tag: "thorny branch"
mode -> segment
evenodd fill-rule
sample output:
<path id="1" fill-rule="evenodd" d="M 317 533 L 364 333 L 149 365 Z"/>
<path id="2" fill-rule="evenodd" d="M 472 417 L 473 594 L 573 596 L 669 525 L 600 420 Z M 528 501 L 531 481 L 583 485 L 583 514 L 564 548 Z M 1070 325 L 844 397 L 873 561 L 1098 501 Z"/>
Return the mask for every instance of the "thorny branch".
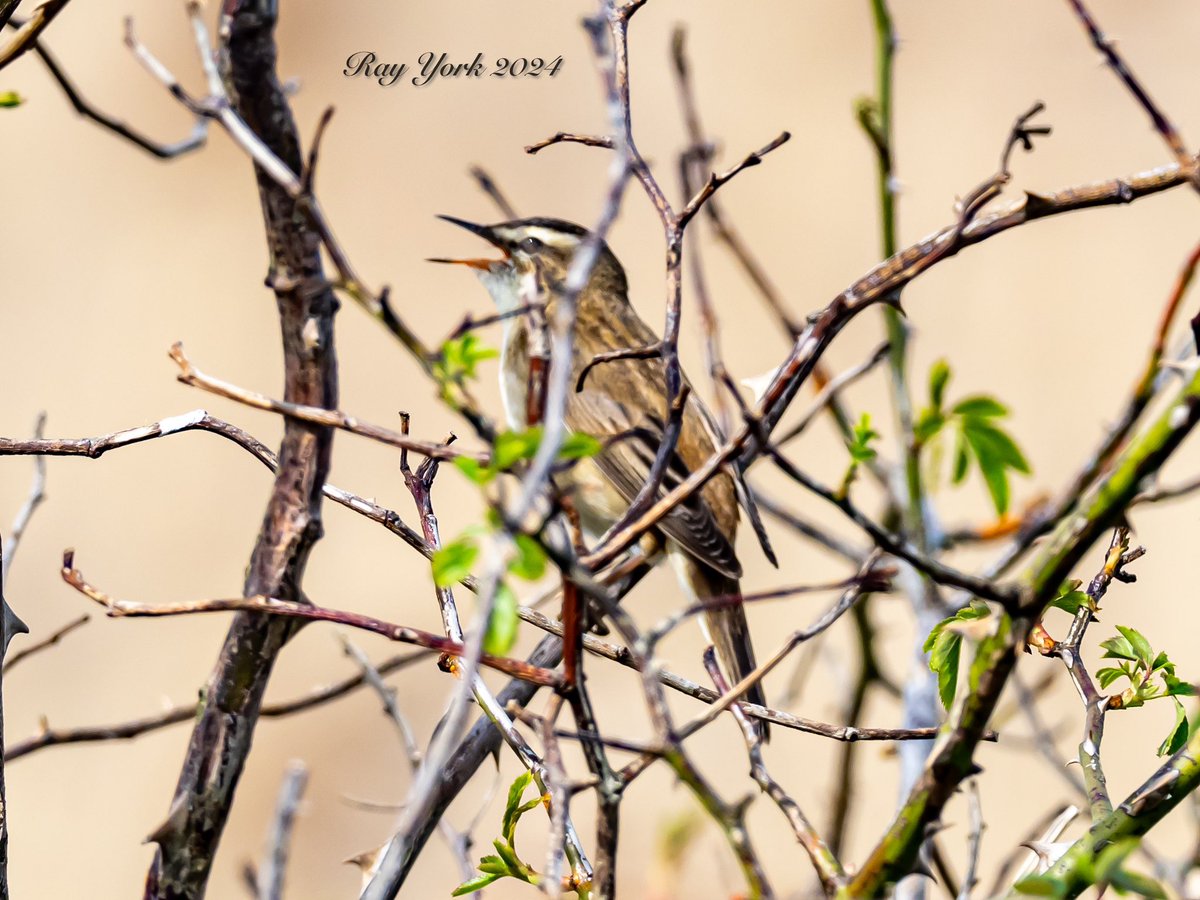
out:
<path id="1" fill-rule="evenodd" d="M 808 853 L 826 894 L 872 897 L 915 869 L 917 853 L 954 789 L 975 770 L 971 757 L 1021 649 L 1064 576 L 1104 530 L 1119 522 L 1129 504 L 1169 495 L 1143 488 L 1200 417 L 1200 373 L 1191 370 L 1170 407 L 1135 438 L 1133 430 L 1151 402 L 1163 395 L 1165 343 L 1200 254 L 1194 250 L 1165 309 L 1147 365 L 1124 415 L 1057 507 L 1025 524 L 1004 559 L 981 577 L 949 567 L 924 540 L 924 510 L 895 534 L 789 463 L 777 449 L 826 407 L 845 423 L 837 393 L 889 353 L 909 472 L 916 463 L 903 367 L 907 331 L 895 308 L 902 287 L 961 249 L 1034 219 L 1095 206 L 1126 203 L 1190 181 L 1200 189 L 1197 161 L 1079 0 L 1068 0 L 1096 46 L 1149 115 L 1178 162 L 1158 171 L 1024 199 L 985 215 L 1011 177 L 1011 156 L 1049 128 L 1029 123 L 1040 103 L 1015 120 L 995 174 L 966 195 L 953 224 L 896 254 L 890 70 L 895 41 L 886 2 L 873 2 L 883 63 L 877 109 L 859 112 L 879 159 L 886 260 L 802 324 L 790 318 L 770 283 L 716 206 L 716 190 L 789 139 L 786 133 L 695 188 L 692 170 L 710 166 L 714 150 L 703 138 L 678 33 L 674 53 L 691 147 L 681 166 L 688 199 L 675 209 L 635 145 L 630 105 L 627 25 L 646 0 L 603 0 L 588 26 L 606 91 L 613 130 L 600 136 L 561 132 L 526 149 L 532 154 L 555 143 L 580 143 L 616 151 L 606 203 L 593 234 L 575 257 L 554 323 L 544 403 L 535 411 L 546 430 L 488 549 L 476 621 L 464 629 L 450 588 L 437 588 L 445 637 L 307 603 L 300 584 L 308 552 L 319 535 L 322 494 L 382 524 L 427 557 L 441 545 L 429 495 L 437 462 L 464 453 L 367 423 L 336 411 L 332 284 L 322 274 L 319 249 L 328 251 L 342 288 L 376 317 L 430 370 L 433 354 L 357 276 L 314 196 L 315 169 L 329 113 L 322 118 L 305 162 L 275 69 L 274 3 L 224 0 L 219 55 L 193 2 L 188 7 L 207 83 L 207 96 L 195 99 L 128 29 L 128 44 L 140 61 L 198 120 L 191 139 L 170 147 L 158 146 L 86 104 L 37 38 L 67 1 L 47 0 L 0 53 L 0 66 L 33 48 L 79 112 L 156 155 L 175 156 L 203 142 L 202 122 L 216 120 L 255 163 L 271 254 L 271 285 L 280 304 L 287 382 L 283 401 L 245 390 L 196 371 L 176 348 L 181 381 L 286 417 L 280 460 L 245 432 L 200 411 L 140 429 L 76 441 L 0 439 L 0 454 L 99 456 L 108 450 L 188 430 L 209 430 L 241 445 L 278 473 L 241 598 L 147 605 L 118 601 L 89 586 L 66 556 L 63 578 L 117 616 L 239 611 L 205 693 L 171 813 L 152 839 L 159 845 L 146 896 L 189 897 L 201 894 L 258 716 L 284 713 L 260 704 L 272 662 L 300 621 L 331 620 L 438 651 L 459 681 L 441 730 L 422 759 L 399 828 L 364 896 L 386 898 L 398 891 L 433 822 L 501 735 L 536 778 L 552 820 L 546 884 L 555 889 L 564 852 L 573 872 L 563 886 L 614 895 L 618 813 L 624 787 L 651 764 L 665 761 L 722 829 L 753 896 L 771 896 L 769 880 L 745 830 L 745 803 L 725 803 L 684 752 L 683 741 L 729 709 L 743 730 L 754 779 L 778 806 Z M 886 587 L 875 559 L 883 551 L 909 563 L 933 583 L 957 587 L 998 606 L 971 639 L 975 662 L 924 769 L 893 823 L 862 866 L 844 868 L 766 767 L 754 717 L 844 741 L 930 738 L 932 729 L 868 729 L 819 723 L 737 700 L 799 644 L 832 625 L 867 593 Z M 641 630 L 616 601 L 636 578 L 598 594 L 625 646 L 584 633 L 581 592 L 588 578 L 619 557 L 723 468 L 741 470 L 765 455 L 798 483 L 834 503 L 871 539 L 870 555 L 813 530 L 815 538 L 863 566 L 859 575 L 824 617 L 792 635 L 777 654 L 732 688 L 710 664 L 716 693 L 662 668 L 654 646 L 676 624 L 704 607 L 687 607 L 653 629 Z M 600 546 L 577 560 L 545 521 L 537 533 L 564 574 L 562 623 L 522 608 L 522 618 L 551 633 L 527 662 L 483 653 L 482 636 L 516 531 L 554 488 L 550 477 L 563 435 L 575 306 L 630 175 L 638 180 L 661 218 L 667 251 L 667 314 L 662 341 L 596 357 L 587 368 L 619 359 L 659 357 L 667 371 L 666 432 L 647 483 Z M 794 345 L 753 407 L 710 460 L 668 491 L 663 482 L 688 390 L 679 366 L 683 241 L 688 224 L 703 212 L 772 307 Z M 1053 869 L 1076 891 L 1089 860 L 1116 835 L 1141 835 L 1200 781 L 1195 746 L 1186 747 L 1116 810 L 1106 794 L 1098 753 L 1107 699 L 1100 697 L 1077 654 L 1085 630 L 1108 585 L 1135 556 L 1121 527 L 1066 639 L 1046 651 L 1062 658 L 1088 710 L 1081 750 L 1094 827 Z M 423 523 L 419 535 L 394 513 L 325 483 L 335 427 L 427 457 L 417 474 L 401 463 Z M 656 742 L 644 745 L 603 733 L 586 688 L 584 650 L 640 671 Z M 866 362 L 831 380 L 820 371 L 824 351 L 852 318 L 873 304 L 886 306 L 891 343 Z M 556 738 L 565 734 L 580 741 L 600 804 L 594 876 L 566 808 L 574 792 Z M 9 759 L 58 742 L 126 737 L 196 716 L 191 705 L 123 726 L 44 733 L 8 752 Z M 810 375 L 822 388 L 813 411 L 773 444 L 771 434 Z M 709 703 L 702 715 L 677 728 L 665 702 L 665 686 Z M 382 692 L 376 671 L 364 661 L 362 676 L 287 705 L 287 712 L 308 708 L 367 682 Z M 964 897 L 975 883 L 983 821 L 974 797 Z M 704 318 L 714 385 L 733 384 L 715 347 L 716 322 L 709 307 Z M 1043 533 L 1050 534 L 1018 579 L 1000 584 L 997 577 Z M 476 672 L 481 664 L 523 680 L 494 695 Z M 557 689 L 545 716 L 524 709 L 537 685 Z M 259 895 L 278 897 L 282 863 L 265 867 Z M 456 407 L 488 438 L 491 426 L 469 398 Z M 537 728 L 546 758 L 537 757 L 512 720 Z M 613 770 L 606 747 L 641 753 L 625 770 Z M 486 173 L 474 176 L 502 210 L 513 209 Z M 472 696 L 486 715 L 460 743 Z M 565 702 L 575 715 L 574 733 L 554 725 Z M 7 664 L 51 645 L 81 622 L 74 622 Z M 707 603 L 737 602 L 790 593 L 782 589 Z M 863 612 L 858 618 L 862 641 L 873 640 Z M 908 500 L 921 500 L 920 485 L 910 476 Z M 218 783 L 202 779 L 211 764 L 218 768 Z M 455 335 L 489 322 L 467 320 Z M 287 827 L 272 846 L 285 849 Z"/>

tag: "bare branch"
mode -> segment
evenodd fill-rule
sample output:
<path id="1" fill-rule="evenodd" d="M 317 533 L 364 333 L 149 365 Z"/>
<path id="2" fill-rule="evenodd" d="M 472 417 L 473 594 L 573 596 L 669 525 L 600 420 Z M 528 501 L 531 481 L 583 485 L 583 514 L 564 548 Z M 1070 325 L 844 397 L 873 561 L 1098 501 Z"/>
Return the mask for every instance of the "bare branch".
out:
<path id="1" fill-rule="evenodd" d="M 62 575 L 67 584 L 105 608 L 109 617 L 152 617 L 234 611 L 249 611 L 269 614 L 283 618 L 332 622 L 378 634 L 396 642 L 412 644 L 443 654 L 461 656 L 466 651 L 462 643 L 411 627 L 393 624 L 352 612 L 325 608 L 263 595 L 175 602 L 156 605 L 139 603 L 115 598 L 90 585 L 74 565 L 74 550 L 64 552 Z M 527 664 L 523 661 L 497 657 L 484 653 L 479 657 L 482 664 L 515 677 L 545 686 L 556 686 L 561 681 L 554 672 Z"/>
<path id="2" fill-rule="evenodd" d="M 35 460 L 35 472 L 28 497 L 12 523 L 8 538 L 3 547 L 3 560 L 0 566 L 0 578 L 7 582 L 11 567 L 22 538 L 34 513 L 45 499 L 46 469 L 45 458 L 38 456 Z M 45 412 L 40 412 L 36 420 L 34 431 L 34 440 L 43 439 L 46 418 Z"/>
<path id="3" fill-rule="evenodd" d="M 90 621 L 90 615 L 84 614 L 74 620 L 61 627 L 47 637 L 24 648 L 20 651 L 6 657 L 3 664 L 3 673 L 6 674 L 19 664 L 34 655 L 55 645 L 65 636 Z"/>
<path id="4" fill-rule="evenodd" d="M 268 850 L 257 875 L 258 900 L 282 900 L 284 882 L 294 822 L 308 778 L 308 770 L 302 762 L 294 760 L 288 766 L 277 802 L 275 815 L 268 841 Z"/>

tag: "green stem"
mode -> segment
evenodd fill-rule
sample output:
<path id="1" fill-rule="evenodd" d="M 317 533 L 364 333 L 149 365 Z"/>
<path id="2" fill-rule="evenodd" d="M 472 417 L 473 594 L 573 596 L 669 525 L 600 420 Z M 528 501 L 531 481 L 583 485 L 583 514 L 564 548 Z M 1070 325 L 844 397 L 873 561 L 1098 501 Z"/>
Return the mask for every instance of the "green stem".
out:
<path id="1" fill-rule="evenodd" d="M 965 685 L 943 729 L 922 775 L 886 833 L 852 882 L 839 893 L 840 897 L 877 897 L 912 869 L 929 824 L 936 821 L 959 784 L 975 770 L 974 751 L 1031 629 L 1056 594 L 1059 586 L 1095 541 L 1119 521 L 1146 478 L 1159 470 L 1200 418 L 1200 371 L 1196 372 L 1157 419 L 1120 454 L 1107 474 L 1086 493 L 1074 514 L 1061 520 L 1020 577 L 1019 585 L 1024 597 L 1009 628 L 1005 615 L 998 633 L 979 642 Z M 1194 767 L 1186 753 L 1194 749 L 1195 737 L 1182 756 Z M 1118 812 L 1101 821 L 1109 824 Z M 1184 782 L 1189 790 L 1196 784 L 1190 780 Z M 1189 769 L 1188 779 L 1200 777 Z"/>
<path id="2" fill-rule="evenodd" d="M 1061 897 L 1076 897 L 1093 883 L 1094 864 L 1100 851 L 1110 844 L 1123 838 L 1140 838 L 1177 805 L 1200 785 L 1200 732 L 1196 732 L 1185 747 L 1172 756 L 1150 779 L 1119 806 L 1094 824 L 1085 836 L 1076 841 L 1046 874 L 1065 885 L 1066 891 Z M 1010 892 L 1009 896 L 1028 896 Z"/>

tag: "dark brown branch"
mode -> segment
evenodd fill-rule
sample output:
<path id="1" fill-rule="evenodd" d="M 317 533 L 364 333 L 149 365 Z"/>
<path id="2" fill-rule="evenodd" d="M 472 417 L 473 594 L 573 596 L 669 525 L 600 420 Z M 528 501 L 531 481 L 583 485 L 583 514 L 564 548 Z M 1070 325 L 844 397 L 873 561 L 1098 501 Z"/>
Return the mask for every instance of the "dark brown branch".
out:
<path id="1" fill-rule="evenodd" d="M 834 725 L 802 717 L 783 711 L 743 701 L 738 706 L 752 717 L 784 727 L 824 737 L 841 742 L 926 740 L 937 736 L 937 728 L 893 729 Z M 584 649 L 588 652 L 611 660 L 636 671 L 639 667 L 633 653 L 626 647 L 586 634 L 582 637 Z M 671 689 L 710 704 L 722 697 L 710 689 L 673 672 L 661 670 L 657 675 L 662 684 Z M 518 612 L 523 620 L 553 635 L 562 636 L 562 623 L 527 607 L 521 607 Z M 997 735 L 990 731 L 986 740 L 996 740 Z"/>
<path id="2" fill-rule="evenodd" d="M 706 182 L 679 213 L 676 224 L 681 231 L 712 196 L 721 187 L 745 169 L 761 164 L 765 156 L 791 139 L 790 132 L 784 131 L 777 137 L 757 151 L 753 151 L 723 173 L 712 173 Z"/>
<path id="3" fill-rule="evenodd" d="M 1193 182 L 1193 186 L 1200 192 L 1200 182 L 1198 178 L 1196 157 L 1188 150 L 1180 134 L 1167 116 L 1157 105 L 1117 51 L 1114 42 L 1103 33 L 1082 0 L 1067 0 L 1097 50 L 1101 53 L 1106 63 L 1110 67 L 1150 118 L 1151 124 L 1171 151 L 1185 176 Z"/>
<path id="4" fill-rule="evenodd" d="M 636 348 L 623 348 L 596 354 L 581 370 L 575 385 L 575 392 L 581 392 L 584 388 L 587 377 L 595 366 L 603 364 L 625 360 L 645 360 L 660 357 L 664 345 L 660 342 Z"/>
<path id="5" fill-rule="evenodd" d="M 296 628 L 297 622 L 247 609 L 235 617 L 205 690 L 206 702 L 196 719 L 168 816 L 152 837 L 158 847 L 145 884 L 147 900 L 171 900 L 202 895 L 250 748 L 259 710 L 275 658 Z M 333 325 L 337 302 L 324 274 L 320 252 L 321 236 L 297 201 L 259 164 L 255 175 L 262 207 L 272 282 L 279 311 L 285 375 L 285 402 L 332 409 L 337 407 L 337 372 Z M 325 426 L 292 418 L 286 421 L 276 480 L 246 573 L 243 597 L 270 597 L 298 605 L 304 599 L 301 583 L 309 553 L 322 533 L 321 500 L 330 461 L 333 431 Z M 284 89 L 276 76 L 275 6 L 251 0 L 223 0 L 221 26 L 223 75 L 233 97 L 229 109 L 290 172 L 300 172 L 302 160 L 299 138 Z M 210 88 L 225 89 L 197 5 L 188 6 Z"/>

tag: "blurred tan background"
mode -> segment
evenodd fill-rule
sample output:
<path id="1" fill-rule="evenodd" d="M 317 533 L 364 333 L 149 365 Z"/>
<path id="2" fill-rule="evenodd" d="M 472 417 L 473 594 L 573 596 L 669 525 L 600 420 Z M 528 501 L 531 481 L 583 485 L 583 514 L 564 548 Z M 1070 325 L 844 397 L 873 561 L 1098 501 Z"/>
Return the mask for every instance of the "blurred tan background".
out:
<path id="1" fill-rule="evenodd" d="M 200 153 L 162 164 L 77 117 L 32 56 L 0 74 L 0 90 L 19 90 L 28 104 L 0 113 L 1 434 L 24 437 L 43 408 L 51 437 L 95 436 L 203 406 L 276 444 L 279 421 L 177 384 L 165 350 L 180 339 L 198 367 L 258 391 L 281 393 L 281 354 L 250 164 L 219 130 Z M 282 74 L 302 80 L 293 106 L 306 141 L 323 107 L 336 105 L 317 188 L 336 230 L 370 284 L 392 284 L 398 311 L 431 344 L 469 312 L 488 312 L 487 294 L 465 272 L 424 264 L 423 257 L 475 251 L 473 243 L 434 214 L 490 221 L 496 213 L 465 173 L 484 163 L 521 212 L 591 222 L 599 211 L 608 159 L 603 151 L 565 146 L 528 158 L 521 147 L 558 130 L 603 131 L 606 119 L 580 20 L 591 2 L 447 2 L 285 2 L 279 32 Z M 723 190 L 724 202 L 798 315 L 819 307 L 878 260 L 873 158 L 852 117 L 852 100 L 873 88 L 873 38 L 867 2 L 652 0 L 632 24 L 634 119 L 640 145 L 673 196 L 683 135 L 667 60 L 670 28 L 685 20 L 704 120 L 730 162 L 787 127 L 795 140 Z M 1037 223 L 966 251 L 911 287 L 904 297 L 915 327 L 914 381 L 941 355 L 955 367 L 952 395 L 991 388 L 1014 409 L 1012 428 L 1036 470 L 1016 486 L 1016 506 L 1065 483 L 1117 410 L 1141 363 L 1163 301 L 1197 233 L 1196 196 L 1181 190 L 1133 204 Z M 1055 136 L 1016 160 L 1016 190 L 1048 190 L 1148 169 L 1170 160 L 1145 118 L 1092 50 L 1064 3 L 912 1 L 893 4 L 901 39 L 896 99 L 901 241 L 906 244 L 951 221 L 953 200 L 991 172 L 1009 122 L 1035 99 L 1045 100 Z M 152 602 L 237 594 L 272 479 L 241 449 L 199 433 L 116 451 L 98 461 L 51 459 L 48 500 L 23 541 L 7 594 L 38 639 L 87 608 L 57 575 L 63 547 L 74 546 L 87 577 L 117 595 Z M 400 745 L 368 691 L 314 712 L 261 724 L 211 882 L 212 898 L 245 897 L 238 870 L 260 855 L 286 761 L 303 758 L 313 773 L 293 845 L 289 898 L 355 897 L 359 874 L 341 861 L 384 841 L 395 815 L 358 809 L 347 798 L 400 803 L 410 781 Z M 165 815 L 188 735 L 185 725 L 129 742 L 49 748 L 8 769 L 14 896 L 120 898 L 137 895 L 152 849 L 140 843 Z M 90 625 L 15 673 L 5 686 L 8 741 L 34 733 L 43 714 L 57 727 L 115 722 L 189 700 L 206 678 L 228 623 L 225 616 L 115 622 L 94 615 Z M 69 6 L 46 39 L 91 101 L 164 140 L 183 136 L 190 120 L 121 46 L 121 16 L 133 13 L 141 36 L 196 92 L 203 85 L 181 5 L 128 0 Z M 427 628 L 440 627 L 426 564 L 400 541 L 343 508 L 327 505 L 326 530 L 305 579 L 313 600 Z M 1137 587 L 1116 587 L 1088 651 L 1119 622 L 1135 623 L 1177 659 L 1183 677 L 1200 678 L 1193 590 L 1196 505 L 1138 510 L 1133 520 L 1150 554 L 1136 565 Z M 742 886 L 719 832 L 705 825 L 673 884 L 663 877 L 658 847 L 666 828 L 697 811 L 690 794 L 657 770 L 631 788 L 622 823 L 620 879 L 623 896 L 731 896 Z M 1095 12 L 1187 138 L 1200 135 L 1196 90 L 1200 13 L 1186 0 L 1134 4 L 1096 0 Z M 343 409 L 384 425 L 408 409 L 420 436 L 437 437 L 455 425 L 412 362 L 377 324 L 348 303 L 337 320 Z M 985 874 L 1065 794 L 1058 775 L 1030 754 L 1018 722 L 1008 743 L 982 748 Z M 347 55 L 373 49 L 382 61 L 410 61 L 429 49 L 455 57 L 564 56 L 557 78 L 441 81 L 424 88 L 342 77 Z M 729 365 L 740 378 L 760 374 L 781 360 L 787 345 L 723 251 L 704 253 Z M 661 234 L 645 197 L 632 188 L 611 242 L 629 271 L 636 306 L 653 323 L 661 318 Z M 816 823 L 828 823 L 835 743 L 778 729 L 767 760 Z M 1105 756 L 1113 796 L 1122 796 L 1149 774 L 1172 713 L 1167 703 L 1110 717 Z M 355 671 L 326 625 L 307 628 L 280 658 L 268 698 L 287 699 Z M 331 481 L 413 516 L 391 450 L 339 433 Z M 865 745 L 848 862 L 860 861 L 896 802 L 897 762 L 884 745 Z M 836 721 L 855 664 L 848 621 L 830 632 L 795 711 Z M 779 893 L 804 897 L 813 880 L 776 809 L 760 798 L 750 823 Z M 774 572 L 745 535 L 746 590 L 840 576 L 845 570 L 774 526 L 784 570 Z M 634 677 L 600 662 L 591 666 L 604 722 L 634 739 L 649 734 Z M 749 790 L 742 744 L 731 722 L 720 722 L 694 752 L 728 798 Z M 397 677 L 401 704 L 425 743 L 451 686 L 430 661 Z M 824 609 L 824 597 L 760 604 L 751 611 L 761 653 Z M 875 603 L 888 673 L 905 678 L 913 644 L 904 600 Z M 442 898 L 461 879 L 444 843 L 432 839 L 404 895 Z M 448 470 L 435 496 L 447 536 L 479 515 L 476 489 Z M 1066 761 L 1078 740 L 1078 700 L 1061 672 L 1044 710 Z M 845 454 L 823 421 L 794 456 L 826 480 L 841 475 Z M 656 573 L 629 601 L 639 620 L 652 623 L 679 603 L 670 573 Z M 853 364 L 881 337 L 880 317 L 868 313 L 850 327 L 827 357 L 837 368 Z M 0 523 L 6 528 L 29 489 L 30 459 L 0 459 Z M 981 484 L 938 495 L 947 523 L 982 522 L 989 508 Z M 1155 833 L 1155 847 L 1179 854 L 1195 839 L 1191 812 L 1183 807 Z M 664 649 L 674 667 L 701 678 L 698 629 L 684 628 Z M 881 375 L 850 395 L 892 435 Z M 943 840 L 958 872 L 965 861 L 966 812 L 956 801 Z M 850 533 L 811 498 L 767 477 L 786 503 Z M 460 827 L 474 815 L 491 781 L 482 773 L 450 813 Z M 540 861 L 544 822 L 531 813 L 519 833 L 523 852 Z M 688 307 L 686 364 L 700 372 L 695 312 Z M 484 849 L 500 826 L 496 800 L 475 833 Z M 865 724 L 895 726 L 899 710 L 877 701 Z M 1194 473 L 1198 454 L 1186 448 L 1170 472 Z M 480 393 L 495 405 L 494 364 L 487 365 Z M 590 797 L 572 808 L 590 841 Z M 364 635 L 357 641 L 378 659 L 394 648 Z M 1056 664 L 1033 658 L 1022 664 L 1030 679 Z M 495 896 L 532 896 L 527 885 L 500 885 Z M 788 668 L 766 686 L 780 697 Z M 502 783 L 518 772 L 504 756 Z"/>

